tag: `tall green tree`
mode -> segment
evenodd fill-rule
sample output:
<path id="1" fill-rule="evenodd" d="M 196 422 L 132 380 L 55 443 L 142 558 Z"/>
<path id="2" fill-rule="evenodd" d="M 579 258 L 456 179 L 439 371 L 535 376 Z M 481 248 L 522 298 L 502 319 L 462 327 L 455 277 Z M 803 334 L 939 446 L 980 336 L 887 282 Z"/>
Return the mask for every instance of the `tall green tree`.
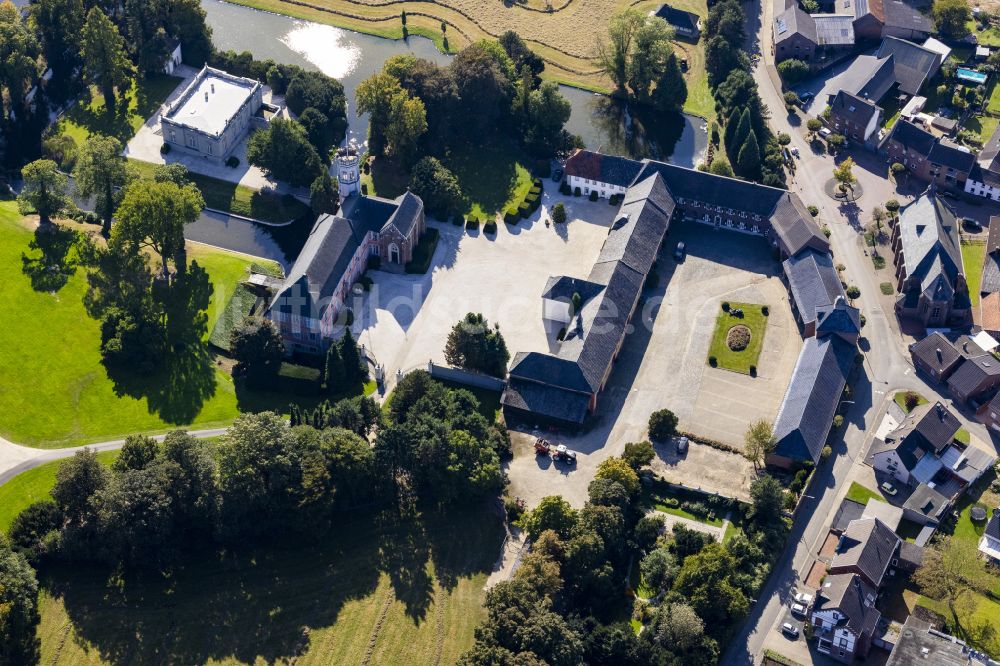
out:
<path id="1" fill-rule="evenodd" d="M 237 362 L 234 371 L 237 375 L 245 377 L 250 384 L 256 386 L 264 385 L 278 374 L 284 353 L 284 345 L 280 334 L 273 323 L 269 319 L 258 317 L 246 317 L 243 321 L 232 329 L 230 336 L 230 353 Z"/>
<path id="2" fill-rule="evenodd" d="M 683 107 L 688 95 L 687 86 L 680 68 L 680 65 L 675 53 L 671 52 L 667 57 L 660 75 L 656 82 L 656 86 L 652 95 L 652 101 L 659 109 L 667 111 L 680 111 Z"/>
<path id="3" fill-rule="evenodd" d="M 153 73 L 161 71 L 164 63 L 169 56 L 170 38 L 166 29 L 167 18 L 166 14 L 169 3 L 158 0 L 124 0 L 125 10 L 124 28 L 127 38 L 127 42 L 139 71 L 143 73 Z"/>
<path id="4" fill-rule="evenodd" d="M 443 218 L 458 211 L 463 195 L 457 177 L 436 158 L 431 156 L 426 156 L 417 162 L 411 172 L 410 189 L 422 199 L 428 213 Z"/>
<path id="5" fill-rule="evenodd" d="M 66 192 L 67 184 L 67 177 L 58 171 L 57 166 L 54 161 L 42 159 L 29 163 L 22 170 L 23 185 L 22 190 L 18 196 L 18 204 L 20 212 L 24 215 L 35 211 L 39 216 L 41 225 L 48 225 L 51 221 L 51 217 L 65 208 L 70 203 Z"/>
<path id="6" fill-rule="evenodd" d="M 483 315 L 478 313 L 469 313 L 454 326 L 448 336 L 445 348 L 445 358 L 451 365 L 502 377 L 506 375 L 506 368 L 510 355 L 498 325 L 491 328 Z"/>
<path id="7" fill-rule="evenodd" d="M 349 327 L 345 327 L 345 331 L 343 336 L 339 342 L 340 354 L 343 363 L 345 380 L 350 384 L 364 381 L 368 376 L 368 367 L 366 362 L 362 359 L 358 345 Z"/>
<path id="8" fill-rule="evenodd" d="M 9 104 L 8 115 L 24 115 L 24 99 L 29 88 L 38 79 L 40 46 L 35 35 L 27 24 L 22 20 L 20 11 L 11 3 L 0 3 L 0 86 L 6 90 Z"/>
<path id="9" fill-rule="evenodd" d="M 392 115 L 394 100 L 403 90 L 398 79 L 391 75 L 383 72 L 377 72 L 360 83 L 356 90 L 356 102 L 359 113 L 369 113 L 369 142 L 371 153 L 380 154 L 385 150 L 386 135 Z"/>
<path id="10" fill-rule="evenodd" d="M 565 136 L 564 127 L 571 114 L 571 106 L 568 100 L 560 93 L 558 85 L 550 81 L 546 81 L 528 95 L 526 126 L 524 139 L 527 146 L 532 153 L 541 157 L 549 157 L 565 146 Z"/>
<path id="11" fill-rule="evenodd" d="M 759 175 L 760 169 L 760 148 L 757 140 L 755 131 L 751 129 L 738 154 L 736 165 L 738 173 L 744 177 L 755 178 Z"/>
<path id="12" fill-rule="evenodd" d="M 79 150 L 74 173 L 75 184 L 79 194 L 85 197 L 95 197 L 96 208 L 103 220 L 102 232 L 106 237 L 110 235 L 112 219 L 123 190 L 130 179 L 130 172 L 126 158 L 122 154 L 122 144 L 115 138 L 93 133 Z"/>
<path id="13" fill-rule="evenodd" d="M 339 196 L 337 183 L 331 177 L 328 171 L 324 169 L 322 173 L 315 179 L 310 187 L 310 205 L 314 213 L 318 215 L 325 214 L 335 214 L 339 208 Z"/>
<path id="14" fill-rule="evenodd" d="M 28 664 L 37 663 L 39 656 L 39 642 L 36 631 L 40 618 L 38 610 L 38 582 L 34 571 L 24 556 L 11 550 L 5 536 L 0 535 L 0 664 Z"/>
<path id="15" fill-rule="evenodd" d="M 285 182 L 297 187 L 309 187 L 324 169 L 324 164 L 308 137 L 305 128 L 295 120 L 277 118 L 271 121 L 266 129 L 255 132 L 248 141 L 247 158 L 249 163 L 262 169 L 268 177 Z"/>
<path id="16" fill-rule="evenodd" d="M 632 92 L 639 101 L 648 100 L 652 86 L 660 80 L 666 68 L 668 59 L 673 53 L 671 42 L 674 36 L 674 30 L 662 19 L 654 16 L 645 18 L 644 22 L 637 30 L 634 37 L 634 47 L 627 69 L 627 81 Z"/>
<path id="17" fill-rule="evenodd" d="M 124 97 L 135 74 L 135 68 L 128 56 L 125 42 L 117 27 L 99 7 L 92 7 L 89 11 L 82 31 L 81 42 L 81 51 L 86 79 L 100 89 L 107 111 L 113 114 L 116 104 L 115 89 Z"/>
<path id="18" fill-rule="evenodd" d="M 426 109 L 420 97 L 412 97 L 402 91 L 392 101 L 389 123 L 385 131 L 388 152 L 401 159 L 404 164 L 409 164 L 417 148 L 417 142 L 427 129 Z"/>
<path id="19" fill-rule="evenodd" d="M 968 25 L 972 18 L 970 6 L 967 0 L 934 0 L 932 7 L 932 14 L 938 31 L 948 38 L 958 40 L 969 34 Z"/>
<path id="20" fill-rule="evenodd" d="M 83 0 L 36 0 L 28 5 L 30 22 L 41 41 L 46 60 L 56 75 L 61 77 L 69 75 L 72 70 L 81 63 L 80 54 L 80 40 L 86 16 L 86 9 Z"/>
<path id="21" fill-rule="evenodd" d="M 619 92 L 624 93 L 628 82 L 630 65 L 635 46 L 636 35 L 646 22 L 646 14 L 634 9 L 624 9 L 611 16 L 608 27 L 608 39 L 598 41 L 598 59 L 603 70 L 614 83 Z"/>
<path id="22" fill-rule="evenodd" d="M 773 430 L 773 425 L 767 420 L 762 419 L 751 422 L 744 435 L 744 456 L 753 463 L 755 470 L 763 466 L 768 455 L 772 453 L 776 445 L 776 441 Z"/>
<path id="23" fill-rule="evenodd" d="M 336 394 L 343 392 L 346 386 L 346 376 L 343 359 L 341 355 L 340 344 L 333 342 L 328 346 L 324 367 L 324 382 L 329 393 Z"/>
<path id="24" fill-rule="evenodd" d="M 127 186 L 118 209 L 118 222 L 111 231 L 110 246 L 137 253 L 144 247 L 158 255 L 161 275 L 166 279 L 171 263 L 181 272 L 186 271 L 184 241 L 184 226 L 196 220 L 205 204 L 200 191 L 193 185 L 180 187 L 173 183 L 138 180 Z"/>
<path id="25" fill-rule="evenodd" d="M 97 458 L 96 452 L 87 448 L 78 452 L 71 458 L 60 465 L 56 473 L 56 481 L 52 491 L 52 496 L 64 518 L 72 524 L 81 525 L 87 523 L 92 513 L 91 498 L 109 483 L 110 475 L 108 470 Z"/>

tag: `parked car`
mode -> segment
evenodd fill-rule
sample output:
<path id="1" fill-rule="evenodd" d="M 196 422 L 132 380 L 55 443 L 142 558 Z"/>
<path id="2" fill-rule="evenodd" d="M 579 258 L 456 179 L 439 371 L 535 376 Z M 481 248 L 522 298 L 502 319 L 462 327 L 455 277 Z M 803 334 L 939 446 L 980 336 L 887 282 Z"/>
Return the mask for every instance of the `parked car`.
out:
<path id="1" fill-rule="evenodd" d="M 791 612 L 794 616 L 801 617 L 805 617 L 807 610 L 806 606 L 800 603 L 793 603 L 791 606 Z"/>
<path id="2" fill-rule="evenodd" d="M 977 221 L 971 218 L 967 217 L 962 217 L 961 221 L 964 227 L 972 231 L 977 232 L 982 231 L 982 225 Z"/>
<path id="3" fill-rule="evenodd" d="M 577 459 L 577 453 L 569 449 L 564 445 L 560 444 L 555 449 L 553 453 L 553 458 L 557 460 L 562 460 L 570 464 L 574 464 Z"/>
<path id="4" fill-rule="evenodd" d="M 675 251 L 675 259 L 679 262 L 684 260 L 686 253 L 686 244 L 682 241 L 677 244 Z"/>
<path id="5" fill-rule="evenodd" d="M 819 131 L 819 135 L 825 138 L 829 137 L 832 133 L 832 131 L 828 128 L 823 127 Z"/>
<path id="6" fill-rule="evenodd" d="M 884 493 L 890 496 L 895 496 L 898 492 L 897 488 L 894 485 L 887 481 L 886 481 L 881 484 L 881 488 Z"/>
<path id="7" fill-rule="evenodd" d="M 800 152 L 798 148 L 796 147 L 792 147 L 791 149 L 791 153 L 794 157 L 799 158 L 800 156 Z"/>
<path id="8" fill-rule="evenodd" d="M 677 441 L 677 453 L 681 455 L 687 453 L 689 445 L 689 441 L 687 437 L 680 437 Z"/>
<path id="9" fill-rule="evenodd" d="M 789 622 L 782 623 L 781 632 L 794 639 L 797 639 L 799 634 L 799 630 L 796 626 Z"/>
<path id="10" fill-rule="evenodd" d="M 551 177 L 553 182 L 561 182 L 564 172 L 562 168 L 558 168 L 553 170 Z"/>
<path id="11" fill-rule="evenodd" d="M 804 103 L 813 98 L 815 93 L 809 92 L 808 91 L 803 93 L 799 96 L 800 101 Z"/>
<path id="12" fill-rule="evenodd" d="M 813 599 L 813 595 L 803 592 L 797 592 L 794 597 L 794 601 L 807 607 L 808 608 L 811 604 Z"/>

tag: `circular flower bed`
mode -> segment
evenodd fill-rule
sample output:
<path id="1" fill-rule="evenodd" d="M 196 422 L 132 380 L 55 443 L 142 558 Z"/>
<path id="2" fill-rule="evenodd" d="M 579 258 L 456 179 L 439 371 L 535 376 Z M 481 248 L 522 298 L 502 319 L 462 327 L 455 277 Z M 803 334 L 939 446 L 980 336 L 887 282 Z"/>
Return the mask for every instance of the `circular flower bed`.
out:
<path id="1" fill-rule="evenodd" d="M 726 340 L 728 348 L 733 351 L 743 351 L 748 347 L 751 337 L 751 331 L 746 325 L 736 325 L 729 329 Z"/>

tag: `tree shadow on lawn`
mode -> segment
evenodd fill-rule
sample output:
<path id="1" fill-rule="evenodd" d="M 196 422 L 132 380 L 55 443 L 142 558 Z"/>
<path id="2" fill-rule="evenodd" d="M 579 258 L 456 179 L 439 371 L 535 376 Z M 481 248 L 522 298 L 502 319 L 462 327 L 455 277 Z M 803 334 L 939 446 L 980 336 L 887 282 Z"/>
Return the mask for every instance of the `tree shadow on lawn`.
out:
<path id="1" fill-rule="evenodd" d="M 73 230 L 51 224 L 36 229 L 34 237 L 29 243 L 30 253 L 22 253 L 22 271 L 30 280 L 33 290 L 43 292 L 55 292 L 62 288 L 75 273 L 78 263 L 74 250 L 78 239 L 78 234 Z"/>
<path id="2" fill-rule="evenodd" d="M 267 545 L 241 546 L 230 551 L 205 549 L 194 554 L 165 575 L 127 573 L 119 575 L 104 566 L 57 563 L 43 568 L 39 581 L 49 595 L 62 600 L 79 641 L 96 649 L 103 660 L 113 663 L 160 663 L 201 664 L 211 660 L 235 659 L 248 664 L 260 660 L 270 663 L 307 653 L 310 631 L 336 624 L 344 604 L 373 595 L 383 572 L 389 576 L 396 598 L 405 603 L 407 616 L 421 624 L 433 599 L 432 567 L 439 585 L 451 591 L 461 577 L 490 572 L 503 536 L 502 524 L 483 504 L 475 507 L 400 519 L 365 510 L 344 514 L 325 535 L 305 544 L 296 537 L 265 540 Z M 356 630 L 366 638 L 373 627 L 361 621 Z"/>
<path id="3" fill-rule="evenodd" d="M 477 206 L 490 218 L 497 212 L 502 210 L 509 200 L 518 180 L 517 166 L 529 163 L 516 147 L 511 146 L 509 140 L 488 140 L 475 145 L 471 144 L 454 148 L 445 160 L 445 164 L 455 175 L 459 182 L 469 212 Z"/>

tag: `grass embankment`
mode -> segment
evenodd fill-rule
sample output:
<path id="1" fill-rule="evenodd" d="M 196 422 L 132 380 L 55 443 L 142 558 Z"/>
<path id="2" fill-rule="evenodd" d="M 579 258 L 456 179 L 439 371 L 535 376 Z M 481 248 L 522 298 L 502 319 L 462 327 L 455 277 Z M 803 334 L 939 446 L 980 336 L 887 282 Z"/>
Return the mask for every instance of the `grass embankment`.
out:
<path id="1" fill-rule="evenodd" d="M 906 397 L 909 391 L 899 391 L 894 394 L 893 397 L 894 402 L 906 413 L 913 411 L 906 405 Z M 914 408 L 922 405 L 927 404 L 928 400 L 923 396 L 917 393 L 917 403 Z"/>
<path id="2" fill-rule="evenodd" d="M 392 523 L 367 510 L 349 514 L 324 537 L 308 545 L 281 543 L 252 549 L 241 547 L 222 553 L 206 553 L 162 577 L 128 581 L 113 590 L 107 586 L 110 571 L 83 566 L 54 567 L 42 574 L 40 641 L 42 662 L 47 664 L 176 663 L 254 664 L 258 663 L 339 664 L 455 663 L 462 652 L 472 646 L 474 628 L 483 616 L 484 585 L 503 537 L 501 524 L 483 507 L 463 512 L 437 512 Z"/>
<path id="3" fill-rule="evenodd" d="M 136 432 L 163 431 L 178 427 L 216 427 L 226 425 L 239 413 L 237 393 L 229 374 L 204 363 L 173 367 L 155 376 L 117 382 L 110 377 L 100 357 L 100 323 L 86 314 L 82 299 L 87 289 L 85 271 L 76 265 L 75 250 L 52 248 L 43 262 L 41 250 L 29 247 L 36 236 L 17 212 L 15 202 L 0 202 L 0 298 L 8 307 L 5 326 L 0 331 L 0 434 L 15 442 L 43 448 L 57 448 L 119 438 Z M 214 287 L 207 315 L 210 332 L 251 262 L 248 257 L 189 243 L 188 257 L 205 268 Z M 47 277 L 43 287 L 27 274 L 32 270 Z M 282 403 L 275 398 L 272 405 L 280 408 Z M 54 285 L 52 275 L 63 276 Z"/>
<path id="4" fill-rule="evenodd" d="M 114 114 L 108 114 L 102 97 L 94 86 L 89 89 L 89 98 L 85 97 L 71 107 L 55 125 L 54 132 L 71 136 L 80 147 L 91 134 L 97 133 L 118 138 L 123 144 L 128 142 L 183 80 L 182 78 L 161 74 L 155 74 L 143 79 L 134 81 L 133 86 L 126 95 L 126 103 L 118 100 Z"/>
<path id="5" fill-rule="evenodd" d="M 852 482 L 847 494 L 846 499 L 865 505 L 871 499 L 884 502 L 885 500 L 879 492 L 872 490 L 856 482 Z"/>
<path id="6" fill-rule="evenodd" d="M 986 244 L 983 242 L 962 240 L 961 245 L 961 251 L 971 303 L 974 308 L 979 306 L 980 299 L 980 292 Z"/>
<path id="7" fill-rule="evenodd" d="M 617 10 L 632 6 L 644 12 L 655 9 L 661 3 L 656 0 L 596 0 L 554 1 L 552 13 L 538 2 L 514 3 L 486 3 L 475 0 L 443 0 L 433 3 L 419 1 L 386 3 L 375 0 L 309 0 L 292 3 L 281 0 L 236 0 L 237 4 L 340 27 L 389 39 L 401 39 L 405 35 L 400 13 L 406 11 L 406 34 L 428 37 L 444 52 L 455 52 L 480 39 L 498 37 L 507 30 L 514 30 L 526 41 L 530 48 L 546 61 L 545 79 L 598 92 L 611 92 L 611 84 L 598 65 L 595 46 L 597 37 L 606 35 L 608 18 Z M 715 117 L 714 102 L 708 87 L 704 63 L 704 49 L 702 40 L 696 43 L 676 41 L 674 45 L 679 57 L 686 57 L 690 68 L 685 75 L 689 93 L 684 110 L 711 119 Z M 707 3 L 703 0 L 678 0 L 672 6 L 707 17 Z"/>
<path id="8" fill-rule="evenodd" d="M 728 311 L 721 311 L 718 316 L 709 350 L 709 357 L 715 357 L 717 367 L 744 374 L 751 374 L 751 366 L 756 367 L 764 339 L 768 317 L 762 311 L 768 307 L 757 304 L 733 302 Z M 727 342 L 730 331 L 737 326 L 744 326 L 750 330 L 750 341 L 744 349 L 737 351 L 732 350 Z M 732 314 L 734 310 L 742 310 L 742 317 Z"/>

